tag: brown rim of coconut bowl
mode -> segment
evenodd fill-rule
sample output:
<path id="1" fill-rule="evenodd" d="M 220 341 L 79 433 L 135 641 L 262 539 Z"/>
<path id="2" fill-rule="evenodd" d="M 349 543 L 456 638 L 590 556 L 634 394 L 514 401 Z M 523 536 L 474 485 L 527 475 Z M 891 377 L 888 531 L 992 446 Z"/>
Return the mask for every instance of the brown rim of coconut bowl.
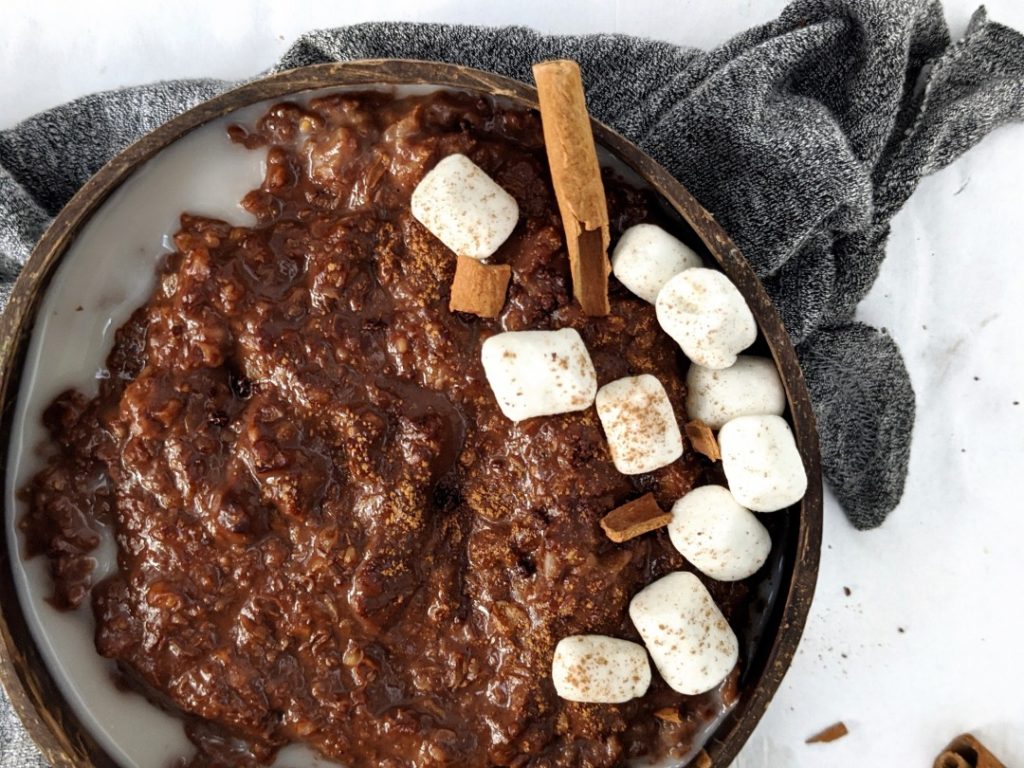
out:
<path id="1" fill-rule="evenodd" d="M 633 144 L 599 121 L 592 121 L 596 142 L 658 192 L 665 213 L 693 231 L 693 240 L 739 288 L 758 322 L 763 348 L 770 352 L 779 369 L 787 397 L 788 415 L 810 481 L 804 499 L 786 513 L 793 521 L 786 528 L 779 593 L 758 648 L 747 661 L 736 705 L 704 746 L 714 767 L 729 765 L 749 737 L 781 683 L 796 650 L 812 600 L 818 571 L 822 525 L 822 485 L 815 419 L 804 380 L 792 343 L 759 279 L 725 231 L 679 182 Z M 52 277 L 77 233 L 110 195 L 141 165 L 184 135 L 214 119 L 254 103 L 330 87 L 430 85 L 493 96 L 520 107 L 537 109 L 536 92 L 532 86 L 495 74 L 444 63 L 401 60 L 372 60 L 317 65 L 286 71 L 247 84 L 210 99 L 151 132 L 113 158 L 86 183 L 53 220 L 18 277 L 0 323 L 0 461 L 6 474 L 12 425 L 24 361 L 35 317 Z M 0 547 L 0 678 L 18 715 L 48 761 L 56 768 L 117 768 L 114 760 L 83 726 L 56 684 L 31 634 L 17 594 L 7 540 Z M 0 537 L 8 538 L 7 524 L 0 528 Z"/>

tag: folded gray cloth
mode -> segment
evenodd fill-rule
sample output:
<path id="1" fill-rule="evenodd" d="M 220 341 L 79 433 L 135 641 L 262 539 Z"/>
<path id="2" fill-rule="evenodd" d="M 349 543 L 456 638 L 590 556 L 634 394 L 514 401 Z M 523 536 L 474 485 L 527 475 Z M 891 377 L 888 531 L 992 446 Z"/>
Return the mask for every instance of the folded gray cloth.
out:
<path id="1" fill-rule="evenodd" d="M 896 345 L 887 334 L 852 320 L 855 308 L 877 277 L 891 220 L 924 175 L 944 167 L 999 124 L 1024 117 L 1024 37 L 976 12 L 962 41 L 951 43 L 938 0 L 797 0 L 775 21 L 749 31 L 709 53 L 615 34 L 552 38 L 518 27 L 491 29 L 462 26 L 379 23 L 309 33 L 296 42 L 273 71 L 325 61 L 396 57 L 457 62 L 531 82 L 530 65 L 541 58 L 569 57 L 582 63 L 591 112 L 638 144 L 676 175 L 728 230 L 763 279 L 797 345 L 819 421 L 825 476 L 856 527 L 877 527 L 900 500 L 906 476 L 915 404 L 908 374 Z M 163 83 L 90 96 L 30 119 L 0 134 L 0 285 L 12 280 L 48 221 L 89 176 L 121 148 L 170 117 L 232 85 L 218 80 Z M 43 763 L 25 758 L 20 733 L 0 721 L 0 764 L 20 768 Z"/>

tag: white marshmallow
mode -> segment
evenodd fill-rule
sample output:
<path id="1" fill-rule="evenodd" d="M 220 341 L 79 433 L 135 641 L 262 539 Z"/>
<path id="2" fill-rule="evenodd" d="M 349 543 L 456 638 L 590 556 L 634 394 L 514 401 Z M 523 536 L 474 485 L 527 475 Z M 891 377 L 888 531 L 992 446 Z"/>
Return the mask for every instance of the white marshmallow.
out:
<path id="1" fill-rule="evenodd" d="M 707 485 L 692 490 L 674 504 L 668 530 L 673 545 L 692 565 L 709 577 L 722 581 L 738 581 L 749 577 L 759 570 L 766 561 L 771 549 L 771 535 L 757 517 L 738 503 L 728 489 L 717 485 Z"/>
<path id="2" fill-rule="evenodd" d="M 629 609 L 630 617 L 641 636 L 654 663 L 664 680 L 673 690 L 686 695 L 695 695 L 711 690 L 726 678 L 738 662 L 738 641 L 727 621 L 700 580 L 693 573 L 673 572 L 646 587 L 632 599 Z"/>
<path id="3" fill-rule="evenodd" d="M 411 211 L 414 217 L 456 254 L 483 260 L 491 256 L 513 231 L 518 221 L 519 209 L 515 199 L 463 154 L 453 154 L 442 159 L 419 183 L 412 194 Z"/>
<path id="4" fill-rule="evenodd" d="M 601 635 L 578 635 L 564 638 L 556 645 L 552 665 L 552 678 L 557 693 L 561 698 L 577 702 L 611 704 L 624 702 L 645 695 L 651 681 L 651 673 L 646 652 L 640 644 Z"/>
<path id="5" fill-rule="evenodd" d="M 756 339 L 757 327 L 751 312 L 739 291 L 724 274 L 711 269 L 693 268 L 684 271 L 669 280 L 659 292 L 656 302 L 657 318 L 664 331 L 677 342 L 691 361 L 708 368 L 717 369 L 727 368 L 735 362 L 737 353 L 749 347 Z"/>
<path id="6" fill-rule="evenodd" d="M 501 410 L 510 420 L 519 421 L 533 417 L 585 410 L 593 403 L 597 389 L 596 373 L 586 346 L 576 330 L 568 328 L 555 331 L 527 331 L 499 333 L 483 342 L 481 355 L 484 371 Z"/>
<path id="7" fill-rule="evenodd" d="M 732 366 L 721 370 L 715 370 L 694 364 L 690 366 L 686 379 L 687 389 L 686 407 L 689 418 L 700 420 L 716 431 L 728 421 L 739 416 L 750 415 L 783 415 L 786 403 L 785 392 L 774 362 L 768 358 L 740 355 Z"/>
<path id="8" fill-rule="evenodd" d="M 723 467 L 732 494 L 738 502 L 749 509 L 760 512 L 769 512 L 783 509 L 799 501 L 805 494 L 807 487 L 807 475 L 792 432 L 785 419 L 775 415 L 743 416 L 731 420 L 722 427 L 718 435 Z"/>
<path id="9" fill-rule="evenodd" d="M 638 376 L 622 378 L 606 384 L 597 393 L 595 402 L 616 469 L 623 474 L 638 474 L 652 471 L 671 463 L 680 457 L 683 451 L 682 438 L 672 406 L 660 381 L 649 373 Z"/>
<path id="10" fill-rule="evenodd" d="M 658 293 L 667 281 L 684 270 L 703 266 L 700 257 L 689 247 L 656 225 L 643 223 L 631 227 L 623 232 L 613 252 L 612 265 L 614 275 L 631 292 L 650 303 L 655 303 Z"/>

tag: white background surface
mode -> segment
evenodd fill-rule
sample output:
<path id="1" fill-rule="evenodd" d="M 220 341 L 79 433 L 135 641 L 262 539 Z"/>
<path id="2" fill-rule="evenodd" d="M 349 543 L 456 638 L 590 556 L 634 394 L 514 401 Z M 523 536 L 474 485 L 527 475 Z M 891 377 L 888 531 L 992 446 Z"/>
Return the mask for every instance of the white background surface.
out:
<path id="1" fill-rule="evenodd" d="M 1024 462 L 1024 404 L 1024 357 L 1024 271 L 1020 231 L 1024 169 L 1024 126 L 1010 126 L 996 132 L 954 166 L 926 180 L 894 222 L 887 263 L 861 314 L 866 320 L 889 328 L 905 352 L 919 400 L 909 486 L 904 501 L 883 528 L 869 533 L 854 532 L 832 500 L 827 502 L 823 558 L 817 596 L 799 654 L 773 705 L 738 762 L 739 768 L 925 766 L 952 735 L 971 728 L 1011 767 L 1024 765 L 1024 616 L 1023 505 L 1019 491 Z M 632 0 L 628 2 L 427 0 L 400 2 L 205 2 L 184 0 L 158 8 L 148 3 L 77 3 L 0 1 L 0 129 L 46 107 L 94 90 L 180 76 L 245 77 L 269 65 L 303 29 L 378 19 L 395 19 L 527 24 L 548 32 L 621 31 L 706 47 L 779 13 L 782 0 Z M 1023 0 L 988 0 L 990 17 L 1024 30 Z M 851 735 L 830 745 L 804 746 L 805 737 L 842 718 Z M 960 35 L 977 0 L 946 0 L 947 14 L 954 36 Z"/>

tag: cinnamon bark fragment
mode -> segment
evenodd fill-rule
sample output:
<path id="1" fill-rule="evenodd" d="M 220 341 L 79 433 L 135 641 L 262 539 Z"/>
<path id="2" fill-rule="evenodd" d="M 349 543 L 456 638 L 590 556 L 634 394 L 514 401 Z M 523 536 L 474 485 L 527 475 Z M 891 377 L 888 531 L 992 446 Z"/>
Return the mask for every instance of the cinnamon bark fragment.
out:
<path id="1" fill-rule="evenodd" d="M 969 733 L 964 733 L 954 739 L 935 760 L 933 768 L 1007 768 L 1004 764 L 989 751 L 979 740 Z"/>
<path id="2" fill-rule="evenodd" d="M 721 451 L 713 430 L 706 424 L 698 420 L 694 420 L 684 424 L 684 431 L 694 450 L 704 455 L 713 461 L 721 460 Z"/>
<path id="3" fill-rule="evenodd" d="M 713 764 L 710 757 L 706 751 L 702 750 L 697 756 L 694 761 L 694 768 L 713 768 Z"/>
<path id="4" fill-rule="evenodd" d="M 680 724 L 683 722 L 678 709 L 671 707 L 667 707 L 656 710 L 653 714 L 655 718 L 665 722 L 670 722 L 676 724 Z"/>
<path id="5" fill-rule="evenodd" d="M 812 736 L 806 740 L 806 744 L 823 743 L 829 743 L 835 741 L 848 735 L 848 729 L 844 722 L 840 721 Z"/>
<path id="6" fill-rule="evenodd" d="M 672 519 L 671 514 L 663 512 L 657 503 L 652 492 L 610 511 L 601 521 L 601 525 L 609 539 L 618 544 L 667 525 Z"/>
<path id="7" fill-rule="evenodd" d="M 511 277 L 511 267 L 505 264 L 499 265 L 485 264 L 476 259 L 459 255 L 457 259 L 456 269 L 451 288 L 449 310 L 471 313 L 481 317 L 492 318 L 499 314 L 504 306 L 509 282 Z"/>
<path id="8" fill-rule="evenodd" d="M 554 60 L 535 64 L 533 70 L 538 92 L 544 138 L 555 193 L 563 223 L 569 256 L 574 295 L 586 315 L 603 316 L 609 314 L 608 281 L 610 266 L 607 251 L 610 241 L 608 209 L 593 135 L 587 110 L 579 66 L 572 60 Z"/>

